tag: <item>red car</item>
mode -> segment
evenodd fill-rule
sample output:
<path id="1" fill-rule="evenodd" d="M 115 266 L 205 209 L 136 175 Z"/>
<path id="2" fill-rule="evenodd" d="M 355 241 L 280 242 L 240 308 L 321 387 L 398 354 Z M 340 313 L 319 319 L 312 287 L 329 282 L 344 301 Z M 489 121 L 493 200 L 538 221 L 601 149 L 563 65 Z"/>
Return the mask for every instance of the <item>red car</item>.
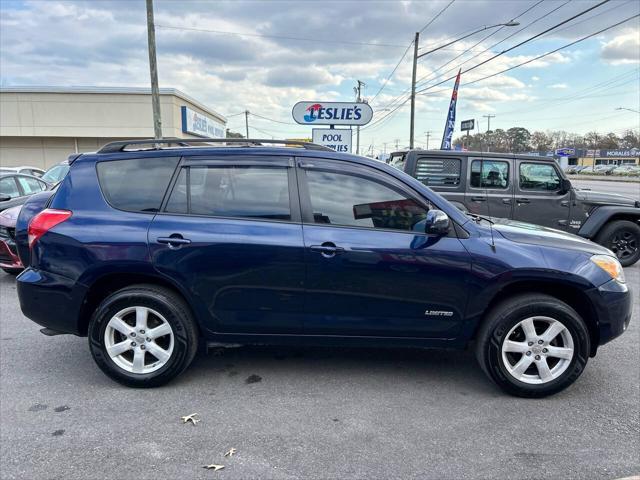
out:
<path id="1" fill-rule="evenodd" d="M 22 205 L 18 205 L 7 209 L 0 212 L 0 268 L 9 274 L 16 275 L 21 272 L 24 268 L 17 254 L 15 239 L 15 229 L 16 221 Z"/>

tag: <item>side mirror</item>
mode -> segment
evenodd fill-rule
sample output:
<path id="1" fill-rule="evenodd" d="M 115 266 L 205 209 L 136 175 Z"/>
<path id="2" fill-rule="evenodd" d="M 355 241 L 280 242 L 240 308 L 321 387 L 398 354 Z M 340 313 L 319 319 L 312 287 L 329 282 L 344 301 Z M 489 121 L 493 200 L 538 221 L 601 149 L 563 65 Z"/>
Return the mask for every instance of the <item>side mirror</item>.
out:
<path id="1" fill-rule="evenodd" d="M 425 221 L 425 233 L 430 234 L 441 235 L 445 235 L 449 232 L 450 226 L 450 220 L 448 216 L 443 211 L 434 209 L 428 211 Z"/>
<path id="2" fill-rule="evenodd" d="M 3 202 L 11 200 L 12 197 L 10 195 L 4 194 L 0 194 L 0 202 Z"/>
<path id="3" fill-rule="evenodd" d="M 562 194 L 566 193 L 571 190 L 572 186 L 571 181 L 568 179 L 562 179 L 561 181 L 561 185 L 560 194 Z"/>

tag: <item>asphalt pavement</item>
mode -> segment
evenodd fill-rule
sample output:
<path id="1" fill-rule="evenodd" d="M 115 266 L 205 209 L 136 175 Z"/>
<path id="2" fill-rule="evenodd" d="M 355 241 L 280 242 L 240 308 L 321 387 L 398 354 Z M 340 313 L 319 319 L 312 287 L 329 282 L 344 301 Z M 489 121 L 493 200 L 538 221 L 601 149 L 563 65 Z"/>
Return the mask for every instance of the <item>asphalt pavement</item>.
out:
<path id="1" fill-rule="evenodd" d="M 25 478 L 106 479 L 261 478 L 591 478 L 613 479 L 640 473 L 640 360 L 639 295 L 634 300 L 634 317 L 626 334 L 601 348 L 580 379 L 569 389 L 548 399 L 528 400 L 506 396 L 486 379 L 470 352 L 342 349 L 244 348 L 198 357 L 189 370 L 168 386 L 152 390 L 127 389 L 109 380 L 92 361 L 86 339 L 69 336 L 46 337 L 19 311 L 14 278 L 0 272 L 0 479 Z M 626 269 L 627 280 L 636 293 L 640 288 L 640 265 Z M 184 425 L 179 417 L 198 412 L 201 423 Z M 225 465 L 223 471 L 204 470 L 203 464 Z M 231 447 L 238 450 L 232 458 L 223 456 Z"/>
<path id="2" fill-rule="evenodd" d="M 608 193 L 623 195 L 637 199 L 640 199 L 640 181 L 636 182 L 607 181 L 605 180 L 585 180 L 572 178 L 569 176 L 572 183 L 575 187 L 579 188 Z"/>

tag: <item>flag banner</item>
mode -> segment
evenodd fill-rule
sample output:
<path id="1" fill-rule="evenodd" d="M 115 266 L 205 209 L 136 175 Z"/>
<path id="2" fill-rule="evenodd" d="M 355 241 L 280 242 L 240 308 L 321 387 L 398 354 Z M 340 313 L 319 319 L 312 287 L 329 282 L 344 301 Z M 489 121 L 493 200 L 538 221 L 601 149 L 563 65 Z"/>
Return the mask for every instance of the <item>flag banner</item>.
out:
<path id="1" fill-rule="evenodd" d="M 452 95 L 444 132 L 441 147 L 442 150 L 451 150 L 452 145 L 452 138 L 455 126 L 456 106 L 458 93 L 458 89 L 460 81 L 461 69 L 460 69 L 457 75 Z"/>

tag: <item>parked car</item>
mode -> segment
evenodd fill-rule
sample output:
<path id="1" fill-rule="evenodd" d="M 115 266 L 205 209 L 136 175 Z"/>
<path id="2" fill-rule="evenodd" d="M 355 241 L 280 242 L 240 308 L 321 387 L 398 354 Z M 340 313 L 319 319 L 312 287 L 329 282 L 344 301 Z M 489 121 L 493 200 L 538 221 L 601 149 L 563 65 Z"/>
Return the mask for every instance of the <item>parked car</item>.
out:
<path id="1" fill-rule="evenodd" d="M 113 142 L 94 153 L 70 158 L 70 170 L 56 191 L 33 195 L 21 210 L 16 227 L 18 251 L 27 268 L 16 280 L 22 313 L 45 328 L 42 333 L 87 335 L 94 360 L 107 375 L 123 384 L 136 387 L 160 386 L 184 371 L 194 358 L 199 342 L 219 346 L 225 344 L 349 345 L 353 346 L 474 348 L 483 371 L 506 392 L 530 398 L 556 393 L 575 381 L 599 347 L 625 332 L 631 317 L 631 297 L 620 262 L 610 251 L 583 238 L 542 227 L 466 214 L 410 176 L 381 162 L 302 142 L 274 141 L 211 139 L 212 145 L 154 149 L 155 140 Z M 552 181 L 539 171 L 531 182 Z M 502 168 L 495 182 L 511 181 Z M 241 146 L 214 146 L 221 141 Z"/>
<path id="2" fill-rule="evenodd" d="M 391 165 L 406 172 L 440 194 L 463 210 L 471 213 L 511 219 L 549 227 L 577 234 L 602 245 L 614 252 L 623 266 L 629 266 L 640 260 L 640 199 L 593 191 L 575 189 L 554 160 L 542 157 L 494 153 L 411 150 L 391 153 Z"/>
<path id="3" fill-rule="evenodd" d="M 52 185 L 56 184 L 62 180 L 68 172 L 69 168 L 69 162 L 66 160 L 55 165 L 50 168 L 42 175 L 42 179 Z"/>
<path id="4" fill-rule="evenodd" d="M 23 270 L 23 266 L 17 253 L 17 249 L 15 241 L 15 227 L 17 218 L 21 208 L 21 205 L 2 210 L 0 213 L 0 268 L 7 273 L 15 276 Z"/>
<path id="5" fill-rule="evenodd" d="M 18 167 L 0 167 L 0 174 L 5 173 L 19 173 L 39 177 L 43 175 L 45 171 L 39 168 L 30 166 L 22 166 Z"/>
<path id="6" fill-rule="evenodd" d="M 15 173 L 0 173 L 0 211 L 14 206 L 23 204 L 28 196 L 41 191 L 46 190 L 49 186 L 45 181 L 33 176 Z"/>

